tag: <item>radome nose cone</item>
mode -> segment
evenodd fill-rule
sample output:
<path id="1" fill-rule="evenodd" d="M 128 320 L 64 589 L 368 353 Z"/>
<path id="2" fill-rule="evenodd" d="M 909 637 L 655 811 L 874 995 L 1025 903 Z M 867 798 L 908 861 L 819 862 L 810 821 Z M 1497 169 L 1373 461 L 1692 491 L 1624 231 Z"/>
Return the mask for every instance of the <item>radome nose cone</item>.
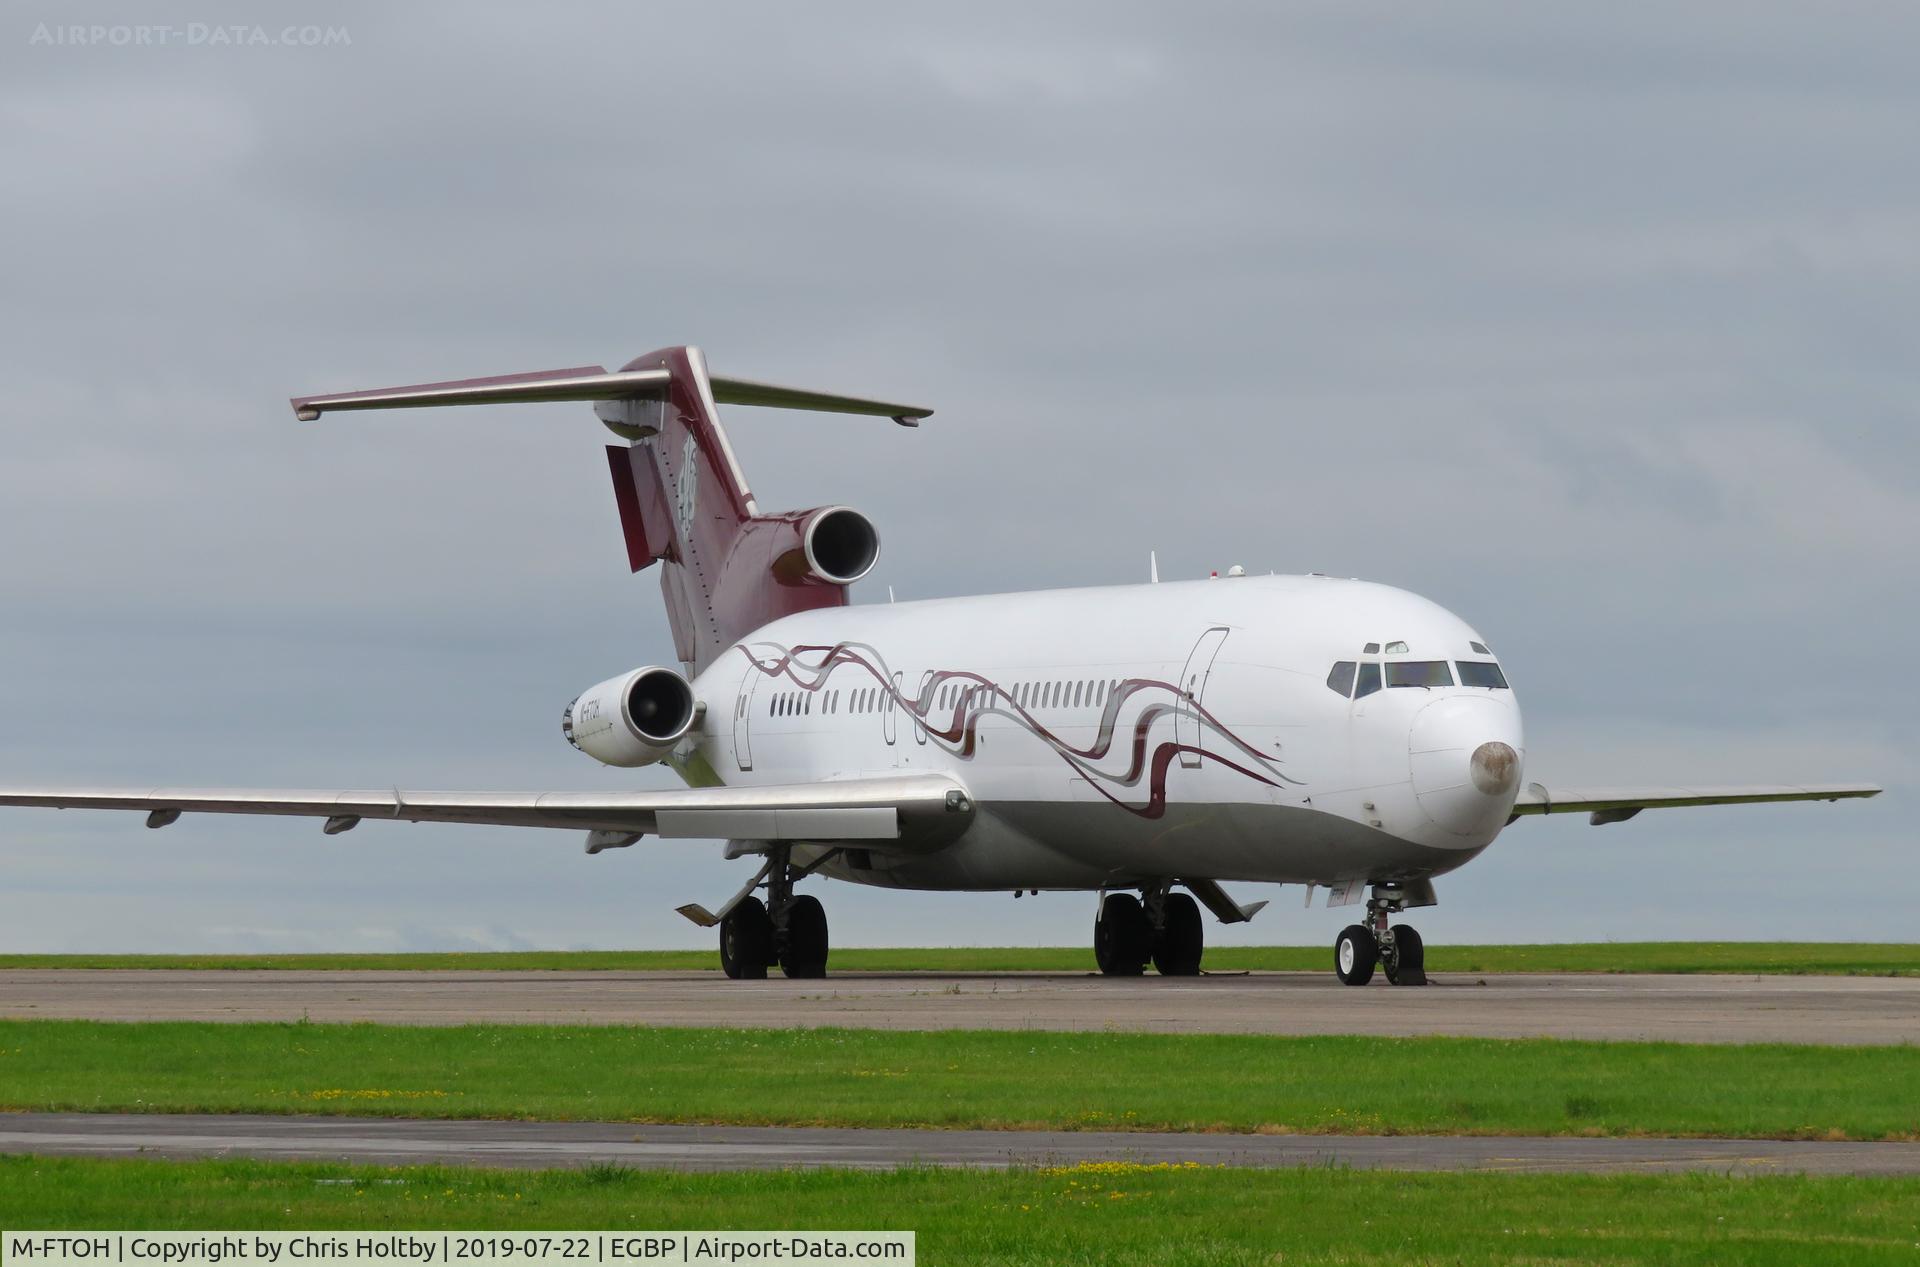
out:
<path id="1" fill-rule="evenodd" d="M 1481 844 L 1491 840 L 1509 817 L 1522 775 L 1523 753 L 1518 716 L 1509 699 L 1491 695 L 1446 695 L 1417 712 L 1409 729 L 1409 754 L 1413 787 L 1418 803 L 1433 825 L 1451 837 Z"/>
<path id="2" fill-rule="evenodd" d="M 1493 741 L 1480 744 L 1474 751 L 1469 764 L 1473 783 L 1480 792 L 1489 796 L 1502 796 L 1514 790 L 1519 780 L 1519 757 L 1514 748 L 1503 742 Z"/>

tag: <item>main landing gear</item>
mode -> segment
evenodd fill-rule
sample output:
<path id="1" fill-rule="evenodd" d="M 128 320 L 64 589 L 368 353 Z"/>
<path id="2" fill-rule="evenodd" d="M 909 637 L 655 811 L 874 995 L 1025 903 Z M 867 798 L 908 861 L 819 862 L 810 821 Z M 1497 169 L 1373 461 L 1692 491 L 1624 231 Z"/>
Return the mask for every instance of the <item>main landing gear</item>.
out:
<path id="1" fill-rule="evenodd" d="M 750 895 L 736 902 L 720 922 L 719 942 L 723 970 L 731 979 L 766 979 L 770 965 L 777 962 L 788 978 L 824 978 L 829 951 L 828 923 L 822 904 L 813 895 L 795 895 L 793 885 L 812 870 L 793 867 L 788 848 L 780 847 L 771 852 L 766 873 L 767 902 Z"/>
<path id="2" fill-rule="evenodd" d="M 1377 966 L 1383 967 L 1389 983 L 1401 986 L 1425 986 L 1427 982 L 1424 966 L 1424 945 L 1417 931 L 1406 925 L 1389 926 L 1389 916 L 1404 909 L 1402 898 L 1377 887 L 1367 903 L 1366 923 L 1351 925 L 1341 932 L 1335 943 L 1335 969 L 1342 983 L 1351 986 L 1364 986 L 1370 982 Z"/>
<path id="3" fill-rule="evenodd" d="M 1144 889 L 1139 899 L 1130 893 L 1109 893 L 1103 898 L 1095 924 L 1094 949 L 1100 973 L 1111 976 L 1141 976 L 1150 961 L 1162 976 L 1199 976 L 1204 946 L 1203 924 L 1198 904 L 1189 894 L 1172 892 L 1165 884 Z"/>

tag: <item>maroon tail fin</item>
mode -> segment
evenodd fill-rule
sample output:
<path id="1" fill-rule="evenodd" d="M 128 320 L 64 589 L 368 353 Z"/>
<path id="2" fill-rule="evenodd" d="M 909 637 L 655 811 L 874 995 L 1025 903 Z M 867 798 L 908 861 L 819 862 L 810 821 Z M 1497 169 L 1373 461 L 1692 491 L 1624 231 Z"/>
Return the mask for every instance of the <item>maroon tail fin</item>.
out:
<path id="1" fill-rule="evenodd" d="M 865 516 L 841 506 L 770 515 L 760 514 L 717 414 L 712 384 L 698 348 L 669 348 L 634 360 L 622 372 L 666 370 L 669 385 L 662 398 L 600 401 L 595 410 L 609 427 L 632 442 L 607 449 L 630 567 L 637 572 L 658 561 L 662 564 L 661 585 L 679 659 L 693 672 L 701 671 L 729 646 L 769 621 L 797 612 L 847 604 L 849 586 L 871 568 L 878 555 L 878 538 Z"/>
<path id="2" fill-rule="evenodd" d="M 594 366 L 293 398 L 295 416 L 310 421 L 332 412 L 440 406 L 592 401 L 601 420 L 631 445 L 607 450 L 629 559 L 634 572 L 661 561 L 663 588 L 679 658 L 692 672 L 705 668 L 723 649 L 769 621 L 794 612 L 847 603 L 846 588 L 870 569 L 878 554 L 878 538 L 866 517 L 843 506 L 769 516 L 760 515 L 719 421 L 715 402 L 884 416 L 911 427 L 932 411 L 894 403 L 791 388 L 709 374 L 698 348 L 677 347 L 649 354 L 612 373 Z"/>

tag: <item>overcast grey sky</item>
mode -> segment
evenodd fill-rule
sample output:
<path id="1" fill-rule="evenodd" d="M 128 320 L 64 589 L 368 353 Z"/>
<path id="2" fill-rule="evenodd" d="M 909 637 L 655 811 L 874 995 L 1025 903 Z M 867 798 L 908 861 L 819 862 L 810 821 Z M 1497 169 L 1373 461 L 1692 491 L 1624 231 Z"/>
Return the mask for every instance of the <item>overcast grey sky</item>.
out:
<path id="1" fill-rule="evenodd" d="M 672 654 L 653 575 L 628 576 L 593 416 L 578 405 L 291 420 L 289 394 L 598 362 L 692 341 L 728 373 L 927 402 L 938 415 L 917 432 L 859 419 L 733 411 L 732 435 L 762 506 L 855 503 L 882 525 L 886 555 L 855 601 L 1142 579 L 1149 548 L 1170 577 L 1230 565 L 1363 576 L 1424 592 L 1494 638 L 1527 709 L 1531 777 L 1568 782 L 1881 780 L 1875 803 L 1652 813 L 1616 828 L 1528 820 L 1440 887 L 1442 905 L 1418 920 L 1429 941 L 1714 937 L 1914 938 L 1920 880 L 1910 659 L 1920 540 L 1915 334 L 1920 328 L 1919 14 L 1908 5 L 1232 5 L 560 4 L 489 12 L 470 5 L 6 5 L 0 52 L 0 781 L 592 788 L 666 779 L 599 769 L 561 741 L 558 712 L 584 684 Z M 672 907 L 721 899 L 745 877 L 707 844 L 655 842 L 589 860 L 572 833 L 373 825 L 333 840 L 307 822 L 194 820 L 151 834 L 133 816 L 7 811 L 0 823 L 0 950 L 206 950 L 708 945 Z M 1092 898 L 901 894 L 828 886 L 837 944 L 1085 942 Z M 1217 940 L 1329 942 L 1345 916 L 1244 886 L 1275 909 Z M 339 27 L 347 43 L 263 46 L 198 30 L 228 22 Z M 164 46 L 56 30 L 122 22 L 177 27 Z"/>

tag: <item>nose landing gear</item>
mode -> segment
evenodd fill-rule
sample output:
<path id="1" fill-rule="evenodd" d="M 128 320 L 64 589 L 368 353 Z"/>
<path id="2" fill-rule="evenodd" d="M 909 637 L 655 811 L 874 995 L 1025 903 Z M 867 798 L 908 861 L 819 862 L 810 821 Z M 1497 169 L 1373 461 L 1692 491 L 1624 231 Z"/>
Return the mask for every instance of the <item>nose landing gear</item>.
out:
<path id="1" fill-rule="evenodd" d="M 1403 895 L 1388 886 L 1376 886 L 1367 903 L 1366 923 L 1351 925 L 1342 931 L 1335 943 L 1335 969 L 1343 985 L 1364 986 L 1370 982 L 1377 966 L 1383 968 L 1390 984 L 1401 986 L 1423 986 L 1428 984 L 1424 968 L 1424 945 L 1419 933 L 1409 925 L 1390 925 L 1389 916 L 1406 908 Z"/>

